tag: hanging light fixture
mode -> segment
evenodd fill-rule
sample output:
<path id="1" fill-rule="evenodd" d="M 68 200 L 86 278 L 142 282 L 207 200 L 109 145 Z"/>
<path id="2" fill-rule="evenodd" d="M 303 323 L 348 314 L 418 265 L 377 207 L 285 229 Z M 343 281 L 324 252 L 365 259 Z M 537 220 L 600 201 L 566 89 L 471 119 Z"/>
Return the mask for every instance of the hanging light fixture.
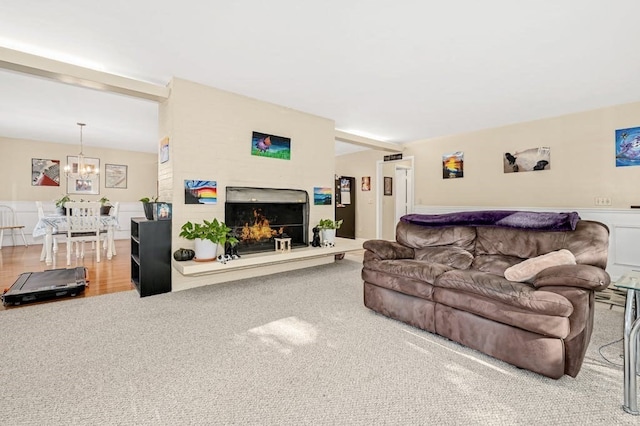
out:
<path id="1" fill-rule="evenodd" d="M 83 123 L 77 123 L 78 126 L 80 126 L 80 152 L 77 156 L 77 169 L 71 167 L 68 163 L 64 168 L 65 173 L 67 177 L 76 176 L 82 179 L 88 179 L 90 175 L 95 175 L 99 173 L 99 170 L 95 167 L 91 165 L 86 164 L 83 152 L 83 141 L 82 137 L 83 127 L 87 124 Z"/>

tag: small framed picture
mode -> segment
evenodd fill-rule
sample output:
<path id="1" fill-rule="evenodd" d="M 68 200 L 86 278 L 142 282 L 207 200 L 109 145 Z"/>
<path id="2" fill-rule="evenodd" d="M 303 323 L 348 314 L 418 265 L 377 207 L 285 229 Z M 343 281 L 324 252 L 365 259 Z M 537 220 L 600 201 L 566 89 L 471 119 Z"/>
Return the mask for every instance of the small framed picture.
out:
<path id="1" fill-rule="evenodd" d="M 80 167 L 78 156 L 67 156 L 67 164 L 69 167 L 70 172 L 67 178 L 67 193 L 72 194 L 100 194 L 100 181 L 99 177 L 100 163 L 100 159 L 94 158 L 84 157 L 84 166 L 90 170 L 86 177 L 82 177 Z"/>
<path id="2" fill-rule="evenodd" d="M 362 177 L 361 188 L 362 191 L 370 191 L 371 187 L 371 183 L 370 185 L 371 180 L 370 176 L 365 176 L 367 177 Z"/>
<path id="3" fill-rule="evenodd" d="M 171 220 L 172 214 L 172 204 L 170 203 L 157 202 L 153 204 L 153 220 Z"/>
<path id="4" fill-rule="evenodd" d="M 387 196 L 391 196 L 393 188 L 392 177 L 384 177 L 384 195 Z"/>
<path id="5" fill-rule="evenodd" d="M 127 165 L 105 164 L 105 188 L 114 188 L 127 189 Z"/>

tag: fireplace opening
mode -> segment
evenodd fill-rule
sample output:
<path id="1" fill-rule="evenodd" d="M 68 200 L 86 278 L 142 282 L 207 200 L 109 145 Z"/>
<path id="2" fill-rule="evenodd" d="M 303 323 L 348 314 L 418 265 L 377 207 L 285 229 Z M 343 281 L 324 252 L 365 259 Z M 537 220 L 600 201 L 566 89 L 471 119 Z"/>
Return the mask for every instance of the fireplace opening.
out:
<path id="1" fill-rule="evenodd" d="M 275 251 L 275 238 L 291 238 L 291 248 L 308 246 L 308 195 L 306 191 L 290 189 L 236 187 L 226 187 L 225 218 L 226 225 L 232 229 L 232 234 L 239 240 L 238 247 L 238 254 L 268 251 Z"/>

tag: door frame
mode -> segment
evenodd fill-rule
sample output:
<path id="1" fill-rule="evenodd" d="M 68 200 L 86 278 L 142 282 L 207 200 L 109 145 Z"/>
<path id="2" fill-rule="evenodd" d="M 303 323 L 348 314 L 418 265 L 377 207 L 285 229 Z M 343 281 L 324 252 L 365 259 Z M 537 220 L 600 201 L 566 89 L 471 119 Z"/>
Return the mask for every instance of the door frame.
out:
<path id="1" fill-rule="evenodd" d="M 415 156 L 409 156 L 402 159 L 390 161 L 378 160 L 376 163 L 376 239 L 380 239 L 382 235 L 382 211 L 383 189 L 383 174 L 382 172 L 383 164 L 388 163 L 397 163 L 406 161 L 410 162 L 409 168 L 413 174 L 415 163 L 414 165 Z M 411 179 L 409 191 L 411 195 L 411 202 L 409 208 L 410 212 L 413 212 L 414 208 L 415 192 L 415 188 L 414 179 Z"/>

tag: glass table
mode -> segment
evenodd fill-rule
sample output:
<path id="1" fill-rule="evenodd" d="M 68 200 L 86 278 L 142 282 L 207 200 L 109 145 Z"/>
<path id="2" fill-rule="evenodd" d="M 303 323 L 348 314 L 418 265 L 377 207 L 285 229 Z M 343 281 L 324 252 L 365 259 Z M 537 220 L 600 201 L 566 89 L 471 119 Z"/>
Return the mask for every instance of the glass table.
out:
<path id="1" fill-rule="evenodd" d="M 638 357 L 638 353 L 640 349 L 639 335 L 640 331 L 640 270 L 631 270 L 623 275 L 614 285 L 619 288 L 627 290 L 625 306 L 624 331 L 624 403 L 623 408 L 625 412 L 635 415 L 640 415 L 638 409 L 636 376 L 637 372 L 640 368 Z"/>

